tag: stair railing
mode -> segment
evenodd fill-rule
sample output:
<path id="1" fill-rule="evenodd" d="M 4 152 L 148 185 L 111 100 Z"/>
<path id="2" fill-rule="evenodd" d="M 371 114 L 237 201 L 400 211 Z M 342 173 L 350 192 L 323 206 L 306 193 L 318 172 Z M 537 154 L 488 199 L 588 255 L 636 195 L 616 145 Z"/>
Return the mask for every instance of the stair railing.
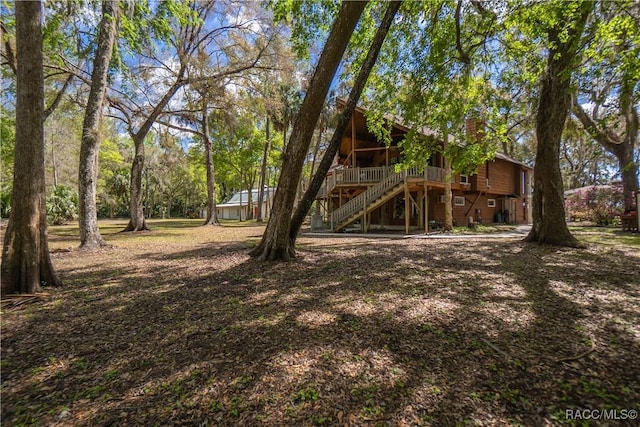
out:
<path id="1" fill-rule="evenodd" d="M 412 168 L 408 171 L 404 171 L 390 173 L 385 179 L 374 185 L 332 212 L 331 219 L 332 229 L 353 215 L 361 211 L 366 210 L 368 203 L 376 200 L 398 184 L 403 181 L 408 172 L 415 168 Z"/>

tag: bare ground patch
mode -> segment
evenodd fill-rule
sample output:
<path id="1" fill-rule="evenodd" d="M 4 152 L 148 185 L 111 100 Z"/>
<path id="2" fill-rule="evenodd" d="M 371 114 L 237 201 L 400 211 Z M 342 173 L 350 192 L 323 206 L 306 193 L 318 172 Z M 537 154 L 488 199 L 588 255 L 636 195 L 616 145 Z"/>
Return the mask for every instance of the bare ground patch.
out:
<path id="1" fill-rule="evenodd" d="M 5 305 L 2 316 L 2 425 L 142 425 L 552 425 L 566 423 L 565 409 L 640 409 L 640 255 L 634 246 L 593 244 L 587 251 L 526 245 L 517 240 L 472 240 L 300 238 L 296 262 L 260 265 L 246 255 L 261 235 L 263 227 L 191 227 L 189 222 L 156 222 L 153 233 L 105 235 L 114 246 L 91 253 L 78 252 L 71 227 L 51 229 L 52 258 L 65 286 L 48 290 L 50 296 L 19 305 Z M 634 425 L 630 419 L 615 425 Z"/>

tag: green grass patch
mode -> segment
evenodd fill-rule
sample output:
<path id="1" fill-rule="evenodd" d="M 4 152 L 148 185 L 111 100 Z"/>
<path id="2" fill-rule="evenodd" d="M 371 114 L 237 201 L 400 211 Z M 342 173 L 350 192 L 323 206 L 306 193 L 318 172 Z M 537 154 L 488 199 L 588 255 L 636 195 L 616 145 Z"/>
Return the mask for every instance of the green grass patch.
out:
<path id="1" fill-rule="evenodd" d="M 569 229 L 576 238 L 585 243 L 592 243 L 608 246 L 616 246 L 620 245 L 627 246 L 640 247 L 640 233 L 634 233 L 627 231 L 623 231 L 621 227 L 608 227 L 586 226 L 570 226 Z"/>

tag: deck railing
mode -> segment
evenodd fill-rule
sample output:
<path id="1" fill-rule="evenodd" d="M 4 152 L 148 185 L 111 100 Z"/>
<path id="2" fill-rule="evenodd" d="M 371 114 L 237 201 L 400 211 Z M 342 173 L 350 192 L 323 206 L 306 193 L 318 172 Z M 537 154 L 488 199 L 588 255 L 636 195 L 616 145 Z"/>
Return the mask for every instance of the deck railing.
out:
<path id="1" fill-rule="evenodd" d="M 323 198 L 333 190 L 338 185 L 350 184 L 354 185 L 378 183 L 382 181 L 390 175 L 395 173 L 393 167 L 372 167 L 370 168 L 356 168 L 338 169 L 334 170 L 332 174 L 328 176 L 325 185 L 320 189 L 316 198 Z M 408 176 L 414 178 L 425 178 L 429 181 L 440 182 L 444 182 L 445 173 L 445 169 L 429 166 L 427 168 L 413 167 L 408 170 L 409 174 Z"/>
<path id="2" fill-rule="evenodd" d="M 381 181 L 391 173 L 393 173 L 393 168 L 389 167 L 371 167 L 369 168 L 356 168 L 338 169 L 334 171 L 335 178 L 337 184 L 357 184 L 376 183 Z"/>

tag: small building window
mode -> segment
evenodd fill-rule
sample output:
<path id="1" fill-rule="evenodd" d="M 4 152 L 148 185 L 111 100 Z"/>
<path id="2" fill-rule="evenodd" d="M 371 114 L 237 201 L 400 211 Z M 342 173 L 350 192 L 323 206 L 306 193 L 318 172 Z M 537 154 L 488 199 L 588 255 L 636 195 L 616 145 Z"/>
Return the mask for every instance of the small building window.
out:
<path id="1" fill-rule="evenodd" d="M 469 183 L 469 179 L 467 175 L 461 174 L 460 177 L 460 184 L 467 184 Z"/>
<path id="2" fill-rule="evenodd" d="M 455 207 L 456 206 L 465 206 L 465 198 L 461 196 L 456 196 L 454 200 Z"/>
<path id="3" fill-rule="evenodd" d="M 488 207 L 493 208 L 495 208 L 496 204 L 496 200 L 494 199 L 488 199 Z"/>

